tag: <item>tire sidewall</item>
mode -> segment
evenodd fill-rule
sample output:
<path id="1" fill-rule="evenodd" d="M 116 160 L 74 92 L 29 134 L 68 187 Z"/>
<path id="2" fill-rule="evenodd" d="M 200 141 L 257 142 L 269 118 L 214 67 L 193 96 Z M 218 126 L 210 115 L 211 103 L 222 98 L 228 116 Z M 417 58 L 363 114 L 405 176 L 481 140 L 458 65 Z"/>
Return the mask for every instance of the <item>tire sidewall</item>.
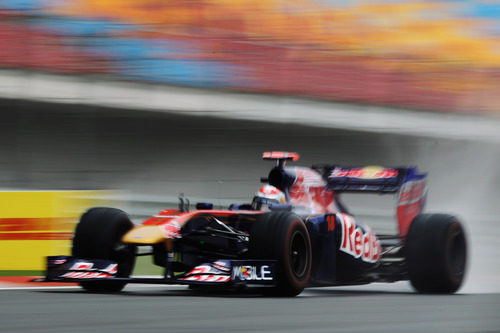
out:
<path id="1" fill-rule="evenodd" d="M 464 278 L 467 267 L 467 256 L 466 249 L 456 249 L 461 246 L 456 243 L 466 242 L 462 226 L 458 222 L 454 221 L 449 227 L 447 231 L 447 242 L 443 253 L 445 270 L 448 276 L 449 283 L 457 289 L 459 288 Z M 460 272 L 456 272 L 457 267 L 453 267 L 455 263 L 464 267 L 458 271 Z M 463 251 L 463 253 L 458 254 L 457 251 Z M 457 256 L 460 258 L 455 258 Z"/>
<path id="2" fill-rule="evenodd" d="M 286 236 L 284 240 L 284 247 L 282 251 L 282 270 L 293 289 L 304 289 L 307 284 L 310 275 L 312 258 L 311 257 L 311 249 L 308 232 L 304 224 L 301 220 L 295 219 L 288 228 Z M 300 235 L 306 243 L 306 259 L 305 267 L 302 271 L 302 276 L 297 276 L 294 271 L 291 257 L 293 237 L 297 237 L 295 236 Z"/>
<path id="3" fill-rule="evenodd" d="M 467 249 L 465 234 L 463 227 L 456 217 L 445 214 L 422 214 L 415 217 L 410 226 L 406 239 L 405 251 L 406 263 L 409 279 L 413 287 L 420 293 L 452 293 L 459 289 L 464 280 L 466 267 Z M 458 264 L 460 273 L 456 273 L 456 267 L 452 267 L 455 260 Z"/>
<path id="4" fill-rule="evenodd" d="M 133 270 L 135 262 L 136 246 L 121 244 L 121 248 L 118 252 L 117 247 L 120 243 L 121 237 L 134 226 L 126 213 L 118 209 L 105 207 L 96 207 L 88 210 L 81 216 L 80 220 L 75 229 L 72 245 L 72 255 L 77 258 L 84 259 L 100 259 L 116 261 L 118 265 L 116 277 L 129 277 Z M 99 281 L 95 282 L 84 282 L 80 283 L 83 288 L 90 291 L 103 292 L 112 292 L 121 290 L 127 283 L 116 281 Z"/>
<path id="5" fill-rule="evenodd" d="M 277 260 L 276 267 L 276 286 L 273 291 L 266 294 L 277 296 L 294 296 L 298 294 L 306 287 L 311 273 L 312 259 L 312 253 L 309 235 L 306 227 L 301 218 L 291 212 L 270 212 L 260 215 L 255 221 L 250 233 L 249 256 L 250 259 L 266 259 Z M 306 258 L 306 268 L 303 276 L 297 276 L 293 271 L 291 253 L 292 241 L 295 234 L 299 233 L 304 241 L 304 247 Z"/>

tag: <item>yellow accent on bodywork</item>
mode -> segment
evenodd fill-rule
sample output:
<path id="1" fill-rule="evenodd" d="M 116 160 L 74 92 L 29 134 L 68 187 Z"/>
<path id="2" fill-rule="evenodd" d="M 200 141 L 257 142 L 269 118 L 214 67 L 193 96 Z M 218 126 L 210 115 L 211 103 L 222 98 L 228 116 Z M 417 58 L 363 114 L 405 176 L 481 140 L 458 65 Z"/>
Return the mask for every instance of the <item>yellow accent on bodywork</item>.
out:
<path id="1" fill-rule="evenodd" d="M 133 244 L 155 244 L 165 240 L 164 234 L 158 225 L 148 226 L 140 225 L 135 227 L 125 234 L 122 238 L 122 243 Z"/>

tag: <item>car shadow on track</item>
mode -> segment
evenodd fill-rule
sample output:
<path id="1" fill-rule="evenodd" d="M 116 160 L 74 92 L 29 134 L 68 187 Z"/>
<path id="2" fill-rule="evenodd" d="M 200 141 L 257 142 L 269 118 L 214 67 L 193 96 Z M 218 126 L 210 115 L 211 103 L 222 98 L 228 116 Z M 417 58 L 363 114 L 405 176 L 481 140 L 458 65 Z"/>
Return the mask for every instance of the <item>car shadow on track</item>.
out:
<path id="1" fill-rule="evenodd" d="M 100 293 L 88 292 L 82 289 L 70 289 L 38 290 L 35 292 L 44 293 L 71 294 L 86 295 L 100 295 L 116 297 L 175 297 L 202 297 L 225 298 L 284 298 L 266 294 L 262 289 L 254 288 L 225 289 L 219 288 L 202 288 L 191 289 L 187 287 L 169 287 L 155 286 L 153 287 L 150 286 L 146 287 L 127 287 L 124 291 L 116 293 Z M 335 297 L 358 297 L 390 295 L 394 296 L 401 295 L 417 294 L 410 290 L 366 290 L 361 288 L 357 289 L 338 289 L 329 287 L 323 288 L 309 288 L 304 290 L 298 297 L 302 298 Z"/>

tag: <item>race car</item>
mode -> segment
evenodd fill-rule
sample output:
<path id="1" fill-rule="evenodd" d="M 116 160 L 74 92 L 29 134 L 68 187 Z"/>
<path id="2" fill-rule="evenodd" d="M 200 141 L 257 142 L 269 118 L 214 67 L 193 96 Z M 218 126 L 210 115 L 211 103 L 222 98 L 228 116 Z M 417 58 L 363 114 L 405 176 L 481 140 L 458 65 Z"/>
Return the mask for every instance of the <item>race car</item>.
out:
<path id="1" fill-rule="evenodd" d="M 409 280 L 416 291 L 423 293 L 455 293 L 461 285 L 466 271 L 467 248 L 465 230 L 456 217 L 445 214 L 422 214 L 427 192 L 426 175 L 418 172 L 416 167 L 345 166 L 328 164 L 305 167 L 286 165 L 298 160 L 300 155 L 290 152 L 265 152 L 262 159 L 276 162 L 267 177 L 261 178 L 263 184 L 250 204 L 233 204 L 227 209 L 214 209 L 211 203 L 198 203 L 195 210 L 189 210 L 188 201 L 180 197 L 179 208 L 163 210 L 137 225 L 133 224 L 126 213 L 116 208 L 98 207 L 89 209 L 81 216 L 74 233 L 71 256 L 48 256 L 46 275 L 41 281 L 78 282 L 85 290 L 96 292 L 119 292 L 128 283 L 185 284 L 192 286 L 214 286 L 232 288 L 255 286 L 266 294 L 282 296 L 296 296 L 307 287 L 352 285 Z M 397 198 L 396 218 L 398 233 L 394 235 L 376 235 L 370 227 L 360 223 L 341 201 L 341 195 L 346 192 L 393 193 Z M 150 255 L 153 263 L 164 268 L 164 274 L 159 277 L 131 277 L 137 255 Z"/>

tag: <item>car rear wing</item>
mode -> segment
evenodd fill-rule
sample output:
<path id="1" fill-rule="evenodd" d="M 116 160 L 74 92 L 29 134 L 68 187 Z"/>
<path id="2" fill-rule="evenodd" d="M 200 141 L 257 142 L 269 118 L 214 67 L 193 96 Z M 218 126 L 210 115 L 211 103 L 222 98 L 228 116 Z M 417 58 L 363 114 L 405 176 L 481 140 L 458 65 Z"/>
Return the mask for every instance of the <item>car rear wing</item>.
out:
<path id="1" fill-rule="evenodd" d="M 330 191 L 338 193 L 347 192 L 378 193 L 397 193 L 397 204 L 396 217 L 400 236 L 405 236 L 414 217 L 423 211 L 427 194 L 426 173 L 419 173 L 416 167 L 396 167 L 364 166 L 360 167 L 333 165 L 314 165 L 310 170 L 319 173 L 316 177 L 321 177 L 327 185 L 320 185 Z M 269 174 L 268 178 L 261 178 L 261 181 L 266 182 L 283 190 L 293 184 L 297 184 L 298 178 L 310 188 L 312 183 L 317 183 L 315 177 L 309 177 L 302 167 L 302 176 L 297 175 L 298 168 L 288 171 L 284 168 L 287 161 L 297 161 L 299 157 L 298 153 L 291 152 L 273 151 L 263 153 L 263 160 L 276 160 L 276 166 Z"/>
<path id="2" fill-rule="evenodd" d="M 330 166 L 321 166 L 322 171 L 327 183 L 327 189 L 334 191 L 338 193 L 347 192 L 397 193 L 397 201 L 396 218 L 400 236 L 405 236 L 411 222 L 415 216 L 422 212 L 427 194 L 426 173 L 419 173 L 416 167 L 403 167 L 391 168 L 375 166 L 355 167 L 351 167 L 332 165 Z M 314 169 L 318 170 L 318 166 Z"/>
<path id="3" fill-rule="evenodd" d="M 328 189 L 338 192 L 365 192 L 388 193 L 393 193 L 398 192 L 404 183 L 411 180 L 420 180 L 425 178 L 427 174 L 418 174 L 416 167 L 404 168 L 391 168 L 376 166 L 352 167 L 334 165 L 332 166 L 323 166 L 323 174 L 327 181 L 327 185 Z"/>

